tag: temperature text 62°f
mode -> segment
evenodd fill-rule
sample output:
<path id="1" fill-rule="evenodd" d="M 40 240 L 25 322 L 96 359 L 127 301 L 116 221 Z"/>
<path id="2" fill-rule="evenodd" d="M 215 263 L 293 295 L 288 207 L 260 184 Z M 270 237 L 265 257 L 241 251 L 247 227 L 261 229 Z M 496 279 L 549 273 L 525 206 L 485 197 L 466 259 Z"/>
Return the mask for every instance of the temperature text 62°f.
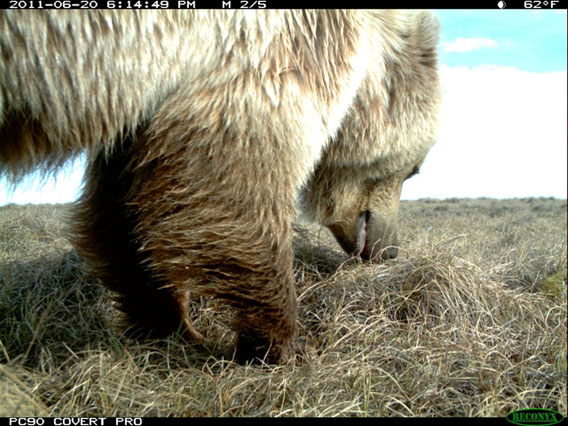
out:
<path id="1" fill-rule="evenodd" d="M 527 0 L 525 1 L 524 2 L 524 8 L 529 9 L 555 8 L 560 2 L 559 0 Z"/>

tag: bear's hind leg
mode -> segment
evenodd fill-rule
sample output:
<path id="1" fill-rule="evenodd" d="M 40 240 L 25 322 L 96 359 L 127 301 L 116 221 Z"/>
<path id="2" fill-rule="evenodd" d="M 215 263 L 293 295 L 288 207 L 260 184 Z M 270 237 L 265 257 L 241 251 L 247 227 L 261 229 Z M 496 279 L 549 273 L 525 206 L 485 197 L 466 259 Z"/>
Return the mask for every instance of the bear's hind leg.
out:
<path id="1" fill-rule="evenodd" d="M 136 229 L 139 213 L 129 203 L 130 194 L 134 191 L 132 187 L 132 173 L 129 168 L 129 157 L 127 149 L 116 147 L 111 154 L 100 153 L 91 161 L 86 171 L 84 192 L 74 211 L 75 220 L 73 242 L 82 258 L 86 260 L 89 272 L 102 281 L 105 286 L 116 293 L 115 299 L 120 310 L 125 314 L 124 325 L 128 325 L 128 334 L 137 337 L 159 337 L 178 332 L 187 340 L 201 340 L 202 336 L 191 325 L 188 309 L 188 292 L 166 286 L 166 282 L 155 274 L 150 268 L 145 255 L 140 249 L 140 243 L 136 235 Z"/>

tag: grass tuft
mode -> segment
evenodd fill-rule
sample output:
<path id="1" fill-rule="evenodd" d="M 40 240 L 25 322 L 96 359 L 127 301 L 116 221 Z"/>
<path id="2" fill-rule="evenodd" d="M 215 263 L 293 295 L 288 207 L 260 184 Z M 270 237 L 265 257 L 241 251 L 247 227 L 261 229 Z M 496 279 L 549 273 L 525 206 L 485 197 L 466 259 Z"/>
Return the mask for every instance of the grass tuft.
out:
<path id="1" fill-rule="evenodd" d="M 398 258 L 382 263 L 368 264 L 344 254 L 325 228 L 299 223 L 295 227 L 295 270 L 299 303 L 299 324 L 302 335 L 308 337 L 314 349 L 300 364 L 281 366 L 235 364 L 231 359 L 230 314 L 209 298 L 199 298 L 190 302 L 195 324 L 210 340 L 210 345 L 187 345 L 174 338 L 142 342 L 127 339 L 115 326 L 116 316 L 108 293 L 81 270 L 83 264 L 65 237 L 67 206 L 7 206 L 0 208 L 0 416 L 387 416 L 504 416 L 511 411 L 524 408 L 548 408 L 566 414 L 566 268 L 566 201 L 550 199 L 472 200 L 447 199 L 401 202 L 401 249 Z"/>

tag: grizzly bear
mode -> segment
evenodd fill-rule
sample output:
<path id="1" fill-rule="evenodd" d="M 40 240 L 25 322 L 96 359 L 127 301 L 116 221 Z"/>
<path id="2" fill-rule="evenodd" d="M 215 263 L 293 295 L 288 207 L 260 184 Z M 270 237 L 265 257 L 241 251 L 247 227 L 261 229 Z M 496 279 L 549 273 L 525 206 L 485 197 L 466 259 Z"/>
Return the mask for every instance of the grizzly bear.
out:
<path id="1" fill-rule="evenodd" d="M 188 301 L 192 295 L 212 295 L 234 307 L 238 358 L 265 356 L 269 362 L 286 362 L 297 350 L 296 301 L 292 263 L 291 220 L 297 207 L 330 229 L 346 251 L 367 259 L 396 257 L 398 202 L 403 181 L 416 173 L 437 136 L 440 89 L 437 67 L 438 22 L 431 12 L 332 10 L 300 11 L 94 11 L 2 11 L 0 15 L 0 174 L 14 182 L 37 167 L 50 172 L 85 150 L 88 158 L 83 194 L 75 207 L 74 244 L 92 274 L 114 293 L 134 332 L 159 336 L 178 331 L 187 339 L 203 339 L 190 323 Z"/>

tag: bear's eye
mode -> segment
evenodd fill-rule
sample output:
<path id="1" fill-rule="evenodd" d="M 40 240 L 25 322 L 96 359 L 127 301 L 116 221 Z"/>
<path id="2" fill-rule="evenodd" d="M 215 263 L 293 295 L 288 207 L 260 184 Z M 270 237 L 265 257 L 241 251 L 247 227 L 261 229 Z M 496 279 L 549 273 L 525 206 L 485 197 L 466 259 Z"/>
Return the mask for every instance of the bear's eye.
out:
<path id="1" fill-rule="evenodd" d="M 412 170 L 406 177 L 405 180 L 406 180 L 417 174 L 419 174 L 419 168 L 417 164 Z"/>

